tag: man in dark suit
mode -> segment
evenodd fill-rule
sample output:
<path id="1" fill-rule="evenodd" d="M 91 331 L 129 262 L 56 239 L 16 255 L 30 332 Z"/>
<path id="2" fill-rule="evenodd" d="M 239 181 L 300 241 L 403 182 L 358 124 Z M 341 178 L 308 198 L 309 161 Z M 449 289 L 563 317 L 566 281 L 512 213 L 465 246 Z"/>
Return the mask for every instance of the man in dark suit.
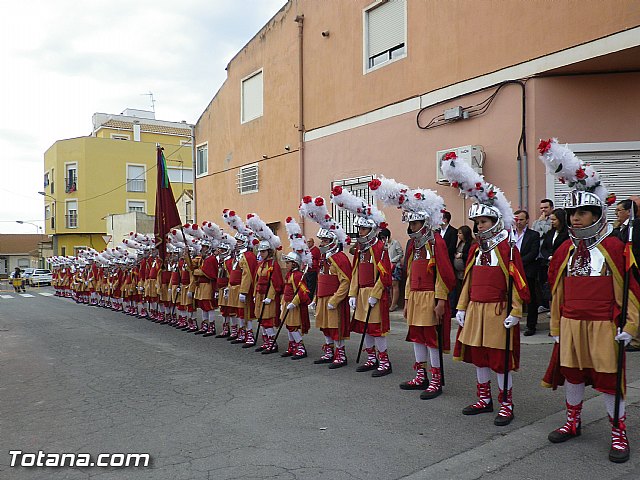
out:
<path id="1" fill-rule="evenodd" d="M 440 234 L 446 244 L 450 259 L 452 265 L 458 241 L 457 236 L 457 229 L 450 225 L 451 217 L 450 212 L 446 211 L 443 214 L 443 222 L 440 229 Z"/>
<path id="2" fill-rule="evenodd" d="M 515 227 L 516 245 L 519 250 L 522 260 L 525 272 L 527 283 L 530 287 L 531 298 L 530 302 L 527 306 L 527 327 L 524 333 L 525 337 L 535 334 L 536 330 L 538 311 L 538 304 L 535 285 L 538 272 L 538 257 L 540 246 L 540 237 L 539 233 L 528 228 L 529 222 L 529 215 L 527 211 L 518 209 L 515 213 Z"/>
<path id="3" fill-rule="evenodd" d="M 443 211 L 443 222 L 440 228 L 440 234 L 445 242 L 451 264 L 453 265 L 458 241 L 457 234 L 458 230 L 450 225 L 451 215 L 449 211 Z M 449 300 L 452 314 L 455 314 L 456 310 L 456 302 L 457 294 L 454 289 L 449 295 Z"/>

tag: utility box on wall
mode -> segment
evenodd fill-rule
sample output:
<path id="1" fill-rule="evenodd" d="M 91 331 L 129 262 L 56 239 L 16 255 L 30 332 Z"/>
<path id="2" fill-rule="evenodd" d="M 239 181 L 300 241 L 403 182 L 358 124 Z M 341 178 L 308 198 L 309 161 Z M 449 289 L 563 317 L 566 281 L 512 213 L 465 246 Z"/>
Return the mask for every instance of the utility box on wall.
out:
<path id="1" fill-rule="evenodd" d="M 466 146 L 459 147 L 438 151 L 436 154 L 436 166 L 437 170 L 436 175 L 436 183 L 444 185 L 448 185 L 449 183 L 442 173 L 441 164 L 445 155 L 450 152 L 455 152 L 458 159 L 458 161 L 463 161 L 469 164 L 477 173 L 482 174 L 483 172 L 483 165 L 485 157 L 483 147 L 479 145 L 468 145 Z"/>

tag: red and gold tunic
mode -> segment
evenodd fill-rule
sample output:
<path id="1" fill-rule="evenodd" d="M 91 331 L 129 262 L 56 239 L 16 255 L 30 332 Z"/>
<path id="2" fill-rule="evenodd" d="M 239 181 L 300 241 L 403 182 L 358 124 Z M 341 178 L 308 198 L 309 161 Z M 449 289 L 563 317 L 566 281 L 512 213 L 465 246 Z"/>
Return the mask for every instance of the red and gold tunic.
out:
<path id="1" fill-rule="evenodd" d="M 255 316 L 261 320 L 261 325 L 265 328 L 270 328 L 275 326 L 279 326 L 281 294 L 283 292 L 284 282 L 282 272 L 279 263 L 273 257 L 259 262 L 256 272 L 255 303 Z M 268 305 L 262 302 L 268 297 L 271 301 Z"/>
<path id="2" fill-rule="evenodd" d="M 243 293 L 246 298 L 244 304 L 238 300 L 236 305 L 238 308 L 238 316 L 246 320 L 251 320 L 256 318 L 255 313 L 254 295 L 255 283 L 255 277 L 257 269 L 257 259 L 255 255 L 252 251 L 248 250 L 241 255 L 238 263 L 238 267 L 241 271 L 241 280 L 237 294 Z"/>
<path id="3" fill-rule="evenodd" d="M 438 338 L 436 327 L 439 323 L 434 312 L 437 300 L 444 301 L 443 330 L 443 350 L 448 352 L 450 348 L 451 313 L 448 298 L 450 291 L 455 287 L 456 281 L 455 275 L 449 258 L 446 244 L 439 234 L 435 232 L 433 243 L 429 242 L 416 251 L 414 240 L 410 241 L 407 251 L 407 279 L 405 291 L 408 331 L 406 341 L 418 343 L 434 348 L 438 348 Z"/>
<path id="4" fill-rule="evenodd" d="M 286 314 L 286 326 L 289 331 L 295 331 L 300 330 L 302 334 L 306 334 L 310 327 L 308 312 L 308 306 L 310 302 L 308 288 L 302 272 L 297 270 L 287 272 L 284 287 L 281 303 L 281 322 Z M 293 303 L 297 308 L 290 309 L 287 314 L 287 304 Z"/>
<path id="5" fill-rule="evenodd" d="M 354 256 L 349 296 L 357 299 L 355 312 L 351 327 L 351 331 L 358 333 L 363 333 L 369 305 L 368 300 L 370 296 L 379 300 L 371 309 L 367 333 L 372 336 L 381 336 L 386 335 L 390 328 L 389 313 L 389 302 L 387 289 L 392 283 L 390 260 L 384 248 L 383 242 L 377 241 L 372 247 L 362 251 L 359 243 Z"/>
<path id="6" fill-rule="evenodd" d="M 218 261 L 215 255 L 210 255 L 200 262 L 199 268 L 194 269 L 193 273 L 196 278 L 196 288 L 195 297 L 197 301 L 198 307 L 205 311 L 210 311 L 216 308 L 217 304 L 214 298 L 214 293 L 218 276 Z"/>
<path id="7" fill-rule="evenodd" d="M 316 327 L 322 330 L 325 335 L 335 340 L 347 339 L 350 337 L 349 306 L 346 300 L 348 295 L 352 276 L 352 270 L 350 262 L 345 253 L 340 251 L 327 258 L 323 256 L 320 261 L 316 293 Z M 335 309 L 328 309 L 328 304 L 332 305 Z"/>
<path id="8" fill-rule="evenodd" d="M 550 334 L 560 338 L 560 343 L 555 345 L 551 363 L 542 385 L 549 387 L 564 383 L 565 378 L 572 383 L 585 383 L 604 393 L 615 394 L 618 348 L 618 342 L 614 340 L 620 318 L 624 285 L 624 244 L 616 238 L 607 237 L 590 251 L 590 274 L 583 276 L 570 275 L 569 266 L 576 249 L 570 240 L 565 241 L 554 254 L 549 269 L 549 282 L 552 294 Z M 629 299 L 625 331 L 633 337 L 637 334 L 640 290 L 634 278 L 630 276 Z M 553 374 L 559 362 L 559 374 L 554 380 Z"/>
<path id="9" fill-rule="evenodd" d="M 466 312 L 465 325 L 459 328 L 454 353 L 454 359 L 474 364 L 478 367 L 488 367 L 499 373 L 504 373 L 504 353 L 506 342 L 506 329 L 502 321 L 509 315 L 522 317 L 522 305 L 529 302 L 529 291 L 526 284 L 524 270 L 518 250 L 514 246 L 512 269 L 509 268 L 510 245 L 507 240 L 503 240 L 487 254 L 491 256 L 490 265 L 481 265 L 481 256 L 477 244 L 473 245 L 469 255 L 457 308 Z M 510 336 L 510 371 L 519 369 L 520 349 L 520 335 L 519 326 L 514 326 Z M 510 271 L 514 278 L 512 299 L 512 310 L 507 313 L 507 290 Z"/>

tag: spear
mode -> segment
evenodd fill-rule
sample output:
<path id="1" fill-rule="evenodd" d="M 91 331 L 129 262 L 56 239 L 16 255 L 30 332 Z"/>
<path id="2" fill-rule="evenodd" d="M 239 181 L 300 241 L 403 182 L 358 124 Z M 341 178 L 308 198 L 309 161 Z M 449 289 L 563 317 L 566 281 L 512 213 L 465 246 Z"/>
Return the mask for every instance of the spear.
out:
<path id="1" fill-rule="evenodd" d="M 512 230 L 510 230 L 509 235 L 510 254 L 509 255 L 509 264 L 507 269 L 508 275 L 507 307 L 506 308 L 507 314 L 509 316 L 512 308 L 512 297 L 514 285 L 511 269 L 513 264 L 514 249 L 516 242 Z M 505 355 L 503 390 L 503 401 L 506 401 L 506 398 L 508 390 L 508 376 L 510 364 L 510 352 L 511 332 L 511 328 L 506 328 Z"/>

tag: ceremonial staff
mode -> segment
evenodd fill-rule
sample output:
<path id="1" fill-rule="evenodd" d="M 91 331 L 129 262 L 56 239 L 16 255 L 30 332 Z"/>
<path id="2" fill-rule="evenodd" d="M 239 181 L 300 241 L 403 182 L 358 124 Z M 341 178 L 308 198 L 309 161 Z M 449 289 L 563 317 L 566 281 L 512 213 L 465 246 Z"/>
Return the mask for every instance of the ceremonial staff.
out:
<path id="1" fill-rule="evenodd" d="M 512 299 L 514 284 L 513 277 L 511 273 L 511 268 L 513 268 L 513 260 L 515 243 L 515 238 L 513 234 L 513 230 L 509 230 L 509 244 L 510 248 L 509 259 L 509 264 L 507 269 L 508 275 L 507 305 L 506 309 L 508 317 L 512 309 Z M 508 375 L 510 367 L 510 357 L 511 329 L 506 327 L 505 356 L 503 391 L 503 401 L 507 398 L 508 386 Z"/>
<path id="2" fill-rule="evenodd" d="M 630 281 L 630 274 L 633 267 L 632 237 L 633 233 L 634 213 L 633 203 L 630 209 L 630 216 L 628 220 L 628 234 L 625 252 L 625 268 L 621 312 L 618 323 L 618 333 L 622 332 L 625 326 L 627 317 L 628 309 Z M 625 344 L 624 340 L 618 340 L 618 347 L 616 380 L 615 401 L 614 408 L 613 425 L 618 428 L 620 412 L 620 403 L 622 396 L 623 367 L 624 359 Z"/>
<path id="3" fill-rule="evenodd" d="M 356 363 L 359 363 L 361 355 L 363 348 L 365 337 L 367 333 L 369 321 L 371 313 L 373 307 L 370 303 L 368 308 L 363 332 L 359 347 Z M 386 249 L 385 251 L 384 247 L 381 256 L 380 263 L 382 263 Z M 374 283 L 374 287 L 380 277 L 378 268 L 378 275 Z M 375 262 L 375 256 L 372 256 Z M 354 319 L 355 317 L 355 308 L 354 310 Z M 357 304 L 356 307 L 357 309 Z"/>
<path id="4" fill-rule="evenodd" d="M 286 319 L 288 314 L 291 310 L 287 309 L 278 329 L 273 341 L 273 344 L 275 344 L 284 324 L 286 323 Z M 302 275 L 302 277 L 295 290 L 293 297 L 295 299 L 304 280 L 308 270 L 309 266 L 310 265 L 306 265 Z"/>
<path id="5" fill-rule="evenodd" d="M 444 333 L 443 331 L 444 313 L 443 316 L 439 321 L 438 325 L 436 325 L 436 329 L 438 342 L 438 353 L 440 366 L 441 382 L 441 386 L 445 386 L 444 362 L 443 361 L 443 343 Z M 434 260 L 434 286 L 437 282 L 437 265 Z M 437 306 L 438 300 L 434 294 L 434 298 Z M 435 240 L 434 242 L 434 255 L 435 253 Z M 448 301 L 447 299 L 442 301 Z"/>

